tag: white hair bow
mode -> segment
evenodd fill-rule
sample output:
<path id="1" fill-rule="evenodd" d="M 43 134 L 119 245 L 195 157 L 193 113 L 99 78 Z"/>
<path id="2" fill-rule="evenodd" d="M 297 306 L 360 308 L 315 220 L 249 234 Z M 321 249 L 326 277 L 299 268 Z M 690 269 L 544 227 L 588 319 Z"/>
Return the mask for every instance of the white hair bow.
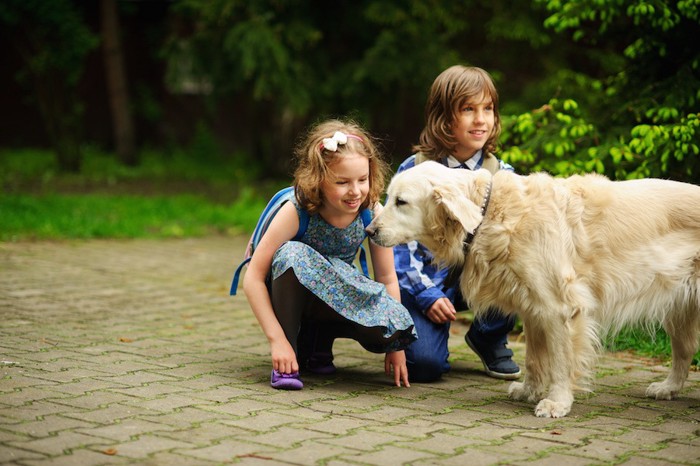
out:
<path id="1" fill-rule="evenodd" d="M 331 138 L 324 138 L 322 141 L 322 148 L 333 152 L 337 151 L 338 145 L 343 145 L 347 143 L 348 137 L 345 133 L 338 131 L 337 130 Z"/>

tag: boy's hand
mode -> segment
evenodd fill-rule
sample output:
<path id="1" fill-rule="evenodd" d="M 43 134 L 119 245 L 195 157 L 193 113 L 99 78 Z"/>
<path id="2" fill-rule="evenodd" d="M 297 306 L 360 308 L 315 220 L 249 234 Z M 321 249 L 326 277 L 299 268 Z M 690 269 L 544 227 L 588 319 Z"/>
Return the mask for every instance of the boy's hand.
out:
<path id="1" fill-rule="evenodd" d="M 402 382 L 405 387 L 411 387 L 408 378 L 408 372 L 406 362 L 405 352 L 403 351 L 390 352 L 385 354 L 385 372 L 390 378 L 393 372 L 394 383 L 397 387 L 401 387 Z"/>
<path id="2" fill-rule="evenodd" d="M 434 302 L 425 314 L 432 322 L 440 324 L 456 320 L 456 310 L 451 301 L 447 298 L 440 298 Z"/>

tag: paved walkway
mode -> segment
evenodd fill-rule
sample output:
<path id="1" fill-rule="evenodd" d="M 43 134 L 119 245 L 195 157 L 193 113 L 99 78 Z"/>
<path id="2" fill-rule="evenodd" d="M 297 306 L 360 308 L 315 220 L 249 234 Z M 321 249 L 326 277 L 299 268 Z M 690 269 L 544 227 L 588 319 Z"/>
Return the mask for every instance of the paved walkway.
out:
<path id="1" fill-rule="evenodd" d="M 0 464 L 33 465 L 215 465 L 219 464 L 350 465 L 579 465 L 626 464 L 643 465 L 700 464 L 700 373 L 693 372 L 679 400 L 658 402 L 644 398 L 645 385 L 664 376 L 668 368 L 619 355 L 601 357 L 593 394 L 578 396 L 570 417 L 556 420 L 535 418 L 531 404 L 510 401 L 506 395 L 508 383 L 488 378 L 462 340 L 464 328 L 456 328 L 451 340 L 454 371 L 441 382 L 395 389 L 383 373 L 382 356 L 365 352 L 354 341 L 342 340 L 335 345 L 339 372 L 332 377 L 307 376 L 304 391 L 286 392 L 270 389 L 268 347 L 243 296 L 228 297 L 228 285 L 234 264 L 242 253 L 244 238 L 213 238 L 184 240 L 0 243 Z M 514 341 L 516 360 L 523 362 L 524 346 Z"/>

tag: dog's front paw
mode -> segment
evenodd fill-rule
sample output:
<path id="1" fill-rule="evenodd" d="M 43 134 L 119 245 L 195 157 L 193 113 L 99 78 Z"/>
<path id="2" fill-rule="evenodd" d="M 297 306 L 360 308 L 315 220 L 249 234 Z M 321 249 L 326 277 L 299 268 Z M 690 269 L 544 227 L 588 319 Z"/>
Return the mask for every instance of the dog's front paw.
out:
<path id="1" fill-rule="evenodd" d="M 571 407 L 571 403 L 559 402 L 553 401 L 549 399 L 542 399 L 537 405 L 535 409 L 535 414 L 537 417 L 560 418 L 566 416 L 570 411 Z"/>
<path id="2" fill-rule="evenodd" d="M 647 387 L 646 394 L 647 397 L 654 398 L 658 400 L 672 400 L 677 394 L 680 389 L 667 381 L 662 382 L 658 382 L 652 383 Z"/>

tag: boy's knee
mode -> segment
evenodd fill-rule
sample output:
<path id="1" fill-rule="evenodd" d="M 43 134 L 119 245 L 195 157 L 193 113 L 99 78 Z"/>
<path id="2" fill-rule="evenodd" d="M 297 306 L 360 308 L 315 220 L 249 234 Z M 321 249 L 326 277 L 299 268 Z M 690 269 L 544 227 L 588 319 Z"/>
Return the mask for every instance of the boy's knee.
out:
<path id="1" fill-rule="evenodd" d="M 435 358 L 426 357 L 413 359 L 407 358 L 407 366 L 409 374 L 409 378 L 410 382 L 423 383 L 431 382 L 439 380 L 446 371 L 445 367 L 446 363 Z"/>

